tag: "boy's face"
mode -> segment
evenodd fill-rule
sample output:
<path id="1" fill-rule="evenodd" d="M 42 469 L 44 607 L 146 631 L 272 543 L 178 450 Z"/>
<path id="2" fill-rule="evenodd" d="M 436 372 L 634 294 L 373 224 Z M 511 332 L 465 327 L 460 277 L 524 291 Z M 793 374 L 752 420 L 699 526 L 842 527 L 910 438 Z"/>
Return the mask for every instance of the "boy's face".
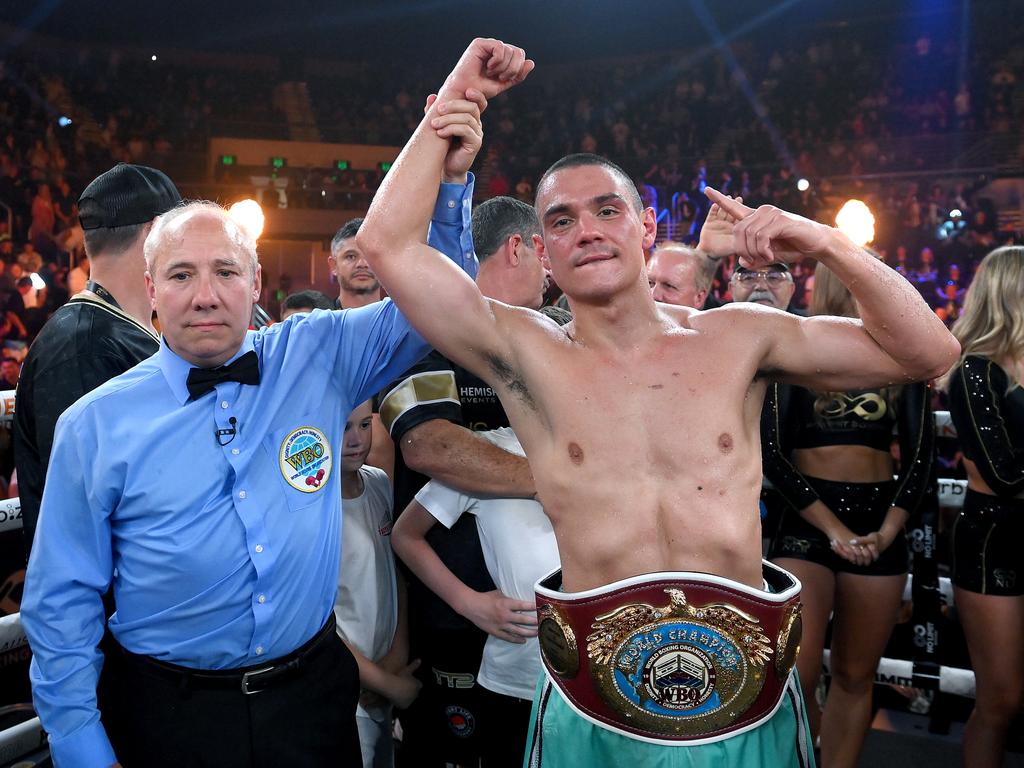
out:
<path id="1" fill-rule="evenodd" d="M 371 427 L 372 415 L 370 401 L 366 401 L 352 411 L 346 422 L 343 439 L 342 472 L 355 472 L 364 464 L 371 448 L 372 442 L 372 434 Z"/>

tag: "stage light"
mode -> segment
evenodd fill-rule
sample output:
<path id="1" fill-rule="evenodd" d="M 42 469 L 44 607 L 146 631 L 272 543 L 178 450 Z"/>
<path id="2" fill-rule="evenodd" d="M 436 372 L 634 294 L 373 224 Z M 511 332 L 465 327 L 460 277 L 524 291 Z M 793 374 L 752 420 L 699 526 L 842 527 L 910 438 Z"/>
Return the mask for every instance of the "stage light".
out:
<path id="1" fill-rule="evenodd" d="M 859 246 L 869 243 L 875 238 L 875 218 L 866 204 L 858 199 L 851 199 L 844 204 L 836 216 L 836 224 L 838 228 Z"/>
<path id="2" fill-rule="evenodd" d="M 265 219 L 262 209 L 258 202 L 252 199 L 246 199 L 235 203 L 229 207 L 228 212 L 232 219 L 257 241 L 264 229 Z"/>
<path id="3" fill-rule="evenodd" d="M 281 169 L 287 165 L 287 159 L 279 156 L 275 156 L 270 158 L 270 163 L 273 168 L 277 169 Z"/>
<path id="4" fill-rule="evenodd" d="M 810 182 L 806 178 L 802 178 L 797 181 L 796 187 L 797 186 L 798 191 L 802 192 L 808 190 L 810 187 Z"/>
<path id="5" fill-rule="evenodd" d="M 387 173 L 392 168 L 393 162 L 384 162 L 378 163 L 378 169 L 384 173 Z"/>
<path id="6" fill-rule="evenodd" d="M 62 116 L 58 118 L 57 122 L 60 127 L 66 127 L 72 124 L 72 119 L 66 116 Z"/>
<path id="7" fill-rule="evenodd" d="M 151 61 L 155 62 L 158 58 L 156 54 L 153 54 L 151 57 Z"/>
<path id="8" fill-rule="evenodd" d="M 347 170 L 351 167 L 349 161 L 345 160 L 336 160 L 335 165 L 336 169 L 342 171 Z"/>
<path id="9" fill-rule="evenodd" d="M 237 158 L 235 155 L 220 155 L 220 161 L 221 165 L 226 166 L 232 166 L 236 164 Z"/>
<path id="10" fill-rule="evenodd" d="M 961 210 L 954 208 L 949 213 L 949 217 L 952 219 L 959 218 L 963 215 Z"/>

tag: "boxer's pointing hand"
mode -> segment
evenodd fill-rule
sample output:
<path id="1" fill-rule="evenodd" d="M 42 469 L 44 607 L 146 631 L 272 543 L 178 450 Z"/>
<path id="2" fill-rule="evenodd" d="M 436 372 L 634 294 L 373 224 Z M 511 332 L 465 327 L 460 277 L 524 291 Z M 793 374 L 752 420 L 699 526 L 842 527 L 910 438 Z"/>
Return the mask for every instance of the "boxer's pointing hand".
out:
<path id="1" fill-rule="evenodd" d="M 734 254 L 733 239 L 733 229 L 737 219 L 726 212 L 722 207 L 715 203 L 711 208 L 701 229 L 698 249 L 713 257 L 718 258 Z M 742 198 L 737 197 L 736 202 L 742 203 Z"/>
<path id="2" fill-rule="evenodd" d="M 707 186 L 704 193 L 727 214 L 736 220 L 733 226 L 733 246 L 741 264 L 752 269 L 758 269 L 775 262 L 796 262 L 805 255 L 819 253 L 825 250 L 834 232 L 832 228 L 769 205 L 761 206 L 755 210 Z"/>

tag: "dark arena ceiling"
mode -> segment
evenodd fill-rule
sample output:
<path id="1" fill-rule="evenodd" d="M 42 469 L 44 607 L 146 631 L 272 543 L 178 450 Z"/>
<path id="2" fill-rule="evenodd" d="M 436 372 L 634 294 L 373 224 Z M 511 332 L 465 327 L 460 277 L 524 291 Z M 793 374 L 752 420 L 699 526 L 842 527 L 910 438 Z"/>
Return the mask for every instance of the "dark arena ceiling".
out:
<path id="1" fill-rule="evenodd" d="M 620 0 L 519 0 L 513 4 L 482 0 L 288 0 L 284 2 L 225 0 L 179 0 L 170 4 L 124 0 L 3 0 L 0 4 L 0 23 L 8 27 L 0 52 L 16 49 L 27 31 L 101 45 L 169 47 L 181 49 L 369 60 L 379 57 L 450 60 L 473 36 L 495 36 L 521 45 L 540 61 L 560 61 L 684 49 L 745 37 L 826 36 L 832 30 L 853 27 L 872 29 L 883 45 L 889 36 L 904 38 L 918 28 L 947 31 L 981 14 L 1021 19 L 1024 0 L 778 0 L 649 0 L 641 4 Z"/>

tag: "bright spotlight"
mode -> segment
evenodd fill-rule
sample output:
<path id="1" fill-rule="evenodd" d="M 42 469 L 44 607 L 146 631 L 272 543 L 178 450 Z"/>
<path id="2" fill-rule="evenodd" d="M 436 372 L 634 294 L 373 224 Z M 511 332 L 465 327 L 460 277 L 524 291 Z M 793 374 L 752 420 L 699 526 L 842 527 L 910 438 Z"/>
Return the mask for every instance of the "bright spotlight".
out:
<path id="1" fill-rule="evenodd" d="M 72 124 L 72 119 L 63 115 L 58 118 L 57 122 L 60 127 L 66 127 Z"/>
<path id="2" fill-rule="evenodd" d="M 31 281 L 32 286 L 36 291 L 46 288 L 46 282 L 42 279 L 38 273 L 31 273 L 29 277 Z"/>
<path id="3" fill-rule="evenodd" d="M 961 210 L 954 208 L 949 213 L 949 217 L 952 219 L 959 218 L 963 215 Z"/>
<path id="4" fill-rule="evenodd" d="M 858 245 L 862 246 L 873 241 L 875 234 L 875 218 L 866 204 L 859 200 L 851 199 L 844 204 L 836 216 L 836 224 L 839 229 Z"/>
<path id="5" fill-rule="evenodd" d="M 258 202 L 252 199 L 245 199 L 231 205 L 228 210 L 229 216 L 257 241 L 264 229 L 265 217 L 261 207 Z"/>
<path id="6" fill-rule="evenodd" d="M 156 54 L 153 54 L 151 57 L 151 61 L 157 61 L 158 58 Z"/>
<path id="7" fill-rule="evenodd" d="M 810 182 L 806 178 L 802 178 L 797 181 L 797 189 L 802 192 L 808 190 L 810 187 Z"/>

